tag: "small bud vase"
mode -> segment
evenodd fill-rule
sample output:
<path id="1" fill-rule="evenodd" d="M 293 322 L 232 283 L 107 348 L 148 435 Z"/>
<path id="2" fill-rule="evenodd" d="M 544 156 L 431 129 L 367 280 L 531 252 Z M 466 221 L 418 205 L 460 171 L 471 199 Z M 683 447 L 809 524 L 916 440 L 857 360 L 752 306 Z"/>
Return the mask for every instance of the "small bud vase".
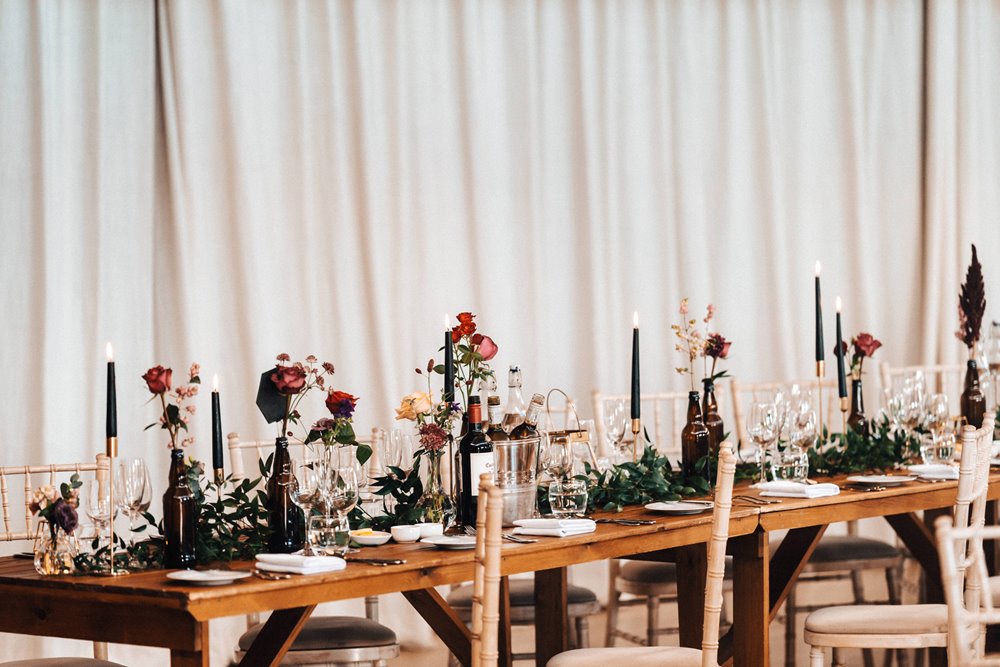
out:
<path id="1" fill-rule="evenodd" d="M 39 522 L 33 548 L 35 570 L 42 575 L 53 575 L 70 574 L 75 572 L 74 558 L 79 552 L 79 545 L 75 535 L 69 533 L 43 519 Z"/>

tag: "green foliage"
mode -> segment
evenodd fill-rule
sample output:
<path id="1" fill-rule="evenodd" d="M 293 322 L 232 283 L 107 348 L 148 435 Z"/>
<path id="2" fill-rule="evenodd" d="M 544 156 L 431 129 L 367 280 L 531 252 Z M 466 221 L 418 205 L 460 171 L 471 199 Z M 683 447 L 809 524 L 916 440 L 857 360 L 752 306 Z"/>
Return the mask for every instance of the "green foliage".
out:
<path id="1" fill-rule="evenodd" d="M 850 430 L 845 434 L 832 434 L 824 447 L 809 448 L 810 476 L 822 475 L 826 476 L 875 470 L 890 470 L 919 454 L 919 440 L 915 437 L 908 437 L 904 432 L 892 430 L 889 419 L 885 418 L 879 423 L 871 422 L 869 426 L 873 434 L 867 437 Z"/>
<path id="2" fill-rule="evenodd" d="M 353 510 L 349 518 L 352 527 L 370 527 L 377 530 L 388 530 L 391 526 L 416 523 L 422 519 L 422 511 L 417 504 L 423 493 L 423 484 L 420 478 L 420 468 L 421 456 L 414 456 L 412 469 L 408 470 L 392 466 L 388 468 L 390 474 L 375 479 L 373 485 L 375 495 L 382 498 L 383 515 L 373 516 L 358 506 Z M 391 509 L 389 502 L 390 497 L 394 501 Z"/>

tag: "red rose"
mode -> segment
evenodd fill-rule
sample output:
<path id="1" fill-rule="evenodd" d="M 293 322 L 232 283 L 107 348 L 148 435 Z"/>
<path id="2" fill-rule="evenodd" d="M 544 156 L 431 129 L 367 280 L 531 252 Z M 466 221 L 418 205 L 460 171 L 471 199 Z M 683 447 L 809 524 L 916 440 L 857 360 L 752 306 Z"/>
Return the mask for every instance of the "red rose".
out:
<path id="1" fill-rule="evenodd" d="M 473 322 L 475 315 L 469 312 L 462 312 L 456 317 L 459 321 L 459 325 L 453 329 L 453 339 L 456 343 L 455 332 L 457 330 L 459 337 L 464 336 L 472 336 L 476 331 L 477 325 Z"/>
<path id="2" fill-rule="evenodd" d="M 498 347 L 494 341 L 488 336 L 481 336 L 478 345 L 478 351 L 484 361 L 488 361 L 494 358 L 498 351 Z"/>
<path id="3" fill-rule="evenodd" d="M 872 357 L 876 350 L 880 348 L 882 343 L 876 339 L 869 333 L 860 333 L 854 338 L 853 342 L 855 349 L 855 355 L 863 357 Z"/>
<path id="4" fill-rule="evenodd" d="M 451 335 L 453 344 L 457 344 L 460 340 L 463 334 L 460 331 L 458 325 L 452 329 Z"/>
<path id="5" fill-rule="evenodd" d="M 158 365 L 146 371 L 142 377 L 151 393 L 156 394 L 163 394 L 171 389 L 172 369 L 165 369 L 162 365 Z"/>
<path id="6" fill-rule="evenodd" d="M 304 368 L 300 366 L 275 366 L 275 372 L 271 374 L 271 379 L 280 394 L 287 395 L 291 395 L 299 393 L 305 387 L 306 383 L 307 374 Z"/>
<path id="7" fill-rule="evenodd" d="M 836 356 L 841 353 L 842 353 L 845 358 L 849 355 L 849 349 L 847 344 L 845 341 L 841 341 L 839 347 L 839 352 L 836 344 L 833 351 L 834 356 Z"/>
<path id="8" fill-rule="evenodd" d="M 348 393 L 340 391 L 330 391 L 325 401 L 326 406 L 334 417 L 349 419 L 352 417 L 358 399 Z"/>
<path id="9" fill-rule="evenodd" d="M 462 312 L 457 315 L 458 322 L 465 324 L 472 324 L 475 315 L 469 312 Z"/>
<path id="10" fill-rule="evenodd" d="M 704 352 L 705 356 L 717 359 L 727 359 L 732 342 L 726 340 L 720 333 L 712 333 L 706 340 Z"/>

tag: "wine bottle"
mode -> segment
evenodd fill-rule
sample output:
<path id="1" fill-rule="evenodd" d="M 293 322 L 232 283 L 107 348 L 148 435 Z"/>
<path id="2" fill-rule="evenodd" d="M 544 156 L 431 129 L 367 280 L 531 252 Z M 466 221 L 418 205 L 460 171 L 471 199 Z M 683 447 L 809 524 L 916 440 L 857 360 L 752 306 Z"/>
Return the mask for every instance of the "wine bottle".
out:
<path id="1" fill-rule="evenodd" d="M 977 364 L 974 351 L 970 350 L 970 357 L 967 363 L 967 369 L 964 384 L 964 388 L 960 398 L 961 415 L 966 418 L 966 423 L 976 428 L 981 428 L 986 410 L 986 398 L 981 388 Z"/>
<path id="2" fill-rule="evenodd" d="M 526 411 L 521 391 L 521 372 L 518 366 L 509 366 L 508 383 L 508 391 L 507 404 L 502 423 L 504 431 L 509 434 L 518 425 L 524 421 Z"/>
<path id="3" fill-rule="evenodd" d="M 704 395 L 702 405 L 703 419 L 705 426 L 709 429 L 710 441 L 709 446 L 714 455 L 717 455 L 725 434 L 724 429 L 724 423 L 718 409 L 718 404 L 715 393 L 714 386 L 714 380 L 711 378 L 703 378 L 704 390 Z"/>
<path id="4" fill-rule="evenodd" d="M 168 568 L 190 569 L 196 566 L 195 535 L 197 522 L 198 504 L 187 479 L 182 449 L 171 449 L 171 464 L 168 487 L 163 497 L 164 529 L 163 533 L 165 545 L 164 565 Z"/>
<path id="5" fill-rule="evenodd" d="M 508 441 L 509 437 L 502 424 L 503 415 L 502 415 L 499 396 L 493 395 L 488 396 L 488 427 L 486 435 L 492 443 Z"/>
<path id="6" fill-rule="evenodd" d="M 712 480 L 711 470 L 699 470 L 696 465 L 710 453 L 710 433 L 704 422 L 699 397 L 699 392 L 692 390 L 689 394 L 689 403 L 687 415 L 687 422 L 681 432 L 682 460 L 682 470 L 685 477 L 699 475 L 711 484 Z"/>
<path id="7" fill-rule="evenodd" d="M 464 525 L 474 525 L 476 518 L 480 475 L 484 473 L 492 474 L 494 465 L 493 454 L 493 446 L 483 429 L 480 396 L 469 396 L 469 430 L 459 443 L 461 479 L 459 501 L 459 522 Z"/>
<path id="8" fill-rule="evenodd" d="M 866 438 L 870 435 L 868 422 L 865 415 L 864 409 L 862 385 L 862 381 L 857 378 L 852 378 L 852 393 L 850 414 L 847 420 L 847 424 L 850 429 Z"/>
<path id="9" fill-rule="evenodd" d="M 523 422 L 519 424 L 510 431 L 509 436 L 509 440 L 517 440 L 537 437 L 538 433 L 537 429 L 537 425 L 541 410 L 545 402 L 545 397 L 537 393 L 533 395 L 525 414 Z"/>
<path id="10" fill-rule="evenodd" d="M 266 487 L 267 492 L 266 505 L 268 512 L 269 537 L 267 546 L 270 553 L 291 553 L 301 548 L 304 541 L 303 511 L 292 500 L 291 495 L 295 481 L 292 471 L 287 439 L 283 436 L 276 439 L 271 471 Z"/>

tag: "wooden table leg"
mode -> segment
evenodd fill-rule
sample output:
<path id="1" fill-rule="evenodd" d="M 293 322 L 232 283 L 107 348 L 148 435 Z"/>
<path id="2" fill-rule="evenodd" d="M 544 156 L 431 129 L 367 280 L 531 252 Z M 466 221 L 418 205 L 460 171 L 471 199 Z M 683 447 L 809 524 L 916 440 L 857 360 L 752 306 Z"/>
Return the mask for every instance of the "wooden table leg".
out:
<path id="1" fill-rule="evenodd" d="M 705 586 L 707 574 L 707 544 L 702 544 L 689 545 L 675 549 L 677 573 L 676 579 L 679 628 L 679 644 L 684 647 L 701 648 L 703 629 L 705 594 Z"/>
<path id="2" fill-rule="evenodd" d="M 534 580 L 536 609 L 535 616 L 535 642 L 536 666 L 543 667 L 555 655 L 568 649 L 567 580 L 567 571 L 565 567 L 536 571 Z"/>
<path id="3" fill-rule="evenodd" d="M 769 647 L 770 579 L 768 533 L 759 527 L 754 533 L 730 539 L 734 561 L 734 616 L 732 654 L 736 667 L 765 667 L 770 664 Z"/>
<path id="4" fill-rule="evenodd" d="M 498 665 L 502 667 L 512 667 L 513 662 L 510 607 L 510 591 L 509 580 L 506 576 L 501 578 L 499 602 L 498 647 L 499 656 Z"/>
<path id="5" fill-rule="evenodd" d="M 772 621 L 796 583 L 798 578 L 819 542 L 826 529 L 826 524 L 799 528 L 790 530 L 781 542 L 770 560 L 770 618 Z"/>
<path id="6" fill-rule="evenodd" d="M 210 667 L 210 653 L 209 626 L 208 622 L 197 623 L 196 635 L 199 635 L 198 645 L 200 646 L 200 650 L 193 650 L 171 649 L 170 654 L 170 661 L 171 667 Z"/>
<path id="7" fill-rule="evenodd" d="M 273 611 L 239 664 L 255 667 L 277 667 L 314 609 L 315 605 L 304 606 Z M 202 649 L 207 656 L 207 645 Z"/>
<path id="8" fill-rule="evenodd" d="M 461 664 L 468 667 L 472 664 L 471 653 L 471 635 L 468 628 L 442 596 L 434 588 L 403 591 L 404 597 L 427 622 Z"/>

